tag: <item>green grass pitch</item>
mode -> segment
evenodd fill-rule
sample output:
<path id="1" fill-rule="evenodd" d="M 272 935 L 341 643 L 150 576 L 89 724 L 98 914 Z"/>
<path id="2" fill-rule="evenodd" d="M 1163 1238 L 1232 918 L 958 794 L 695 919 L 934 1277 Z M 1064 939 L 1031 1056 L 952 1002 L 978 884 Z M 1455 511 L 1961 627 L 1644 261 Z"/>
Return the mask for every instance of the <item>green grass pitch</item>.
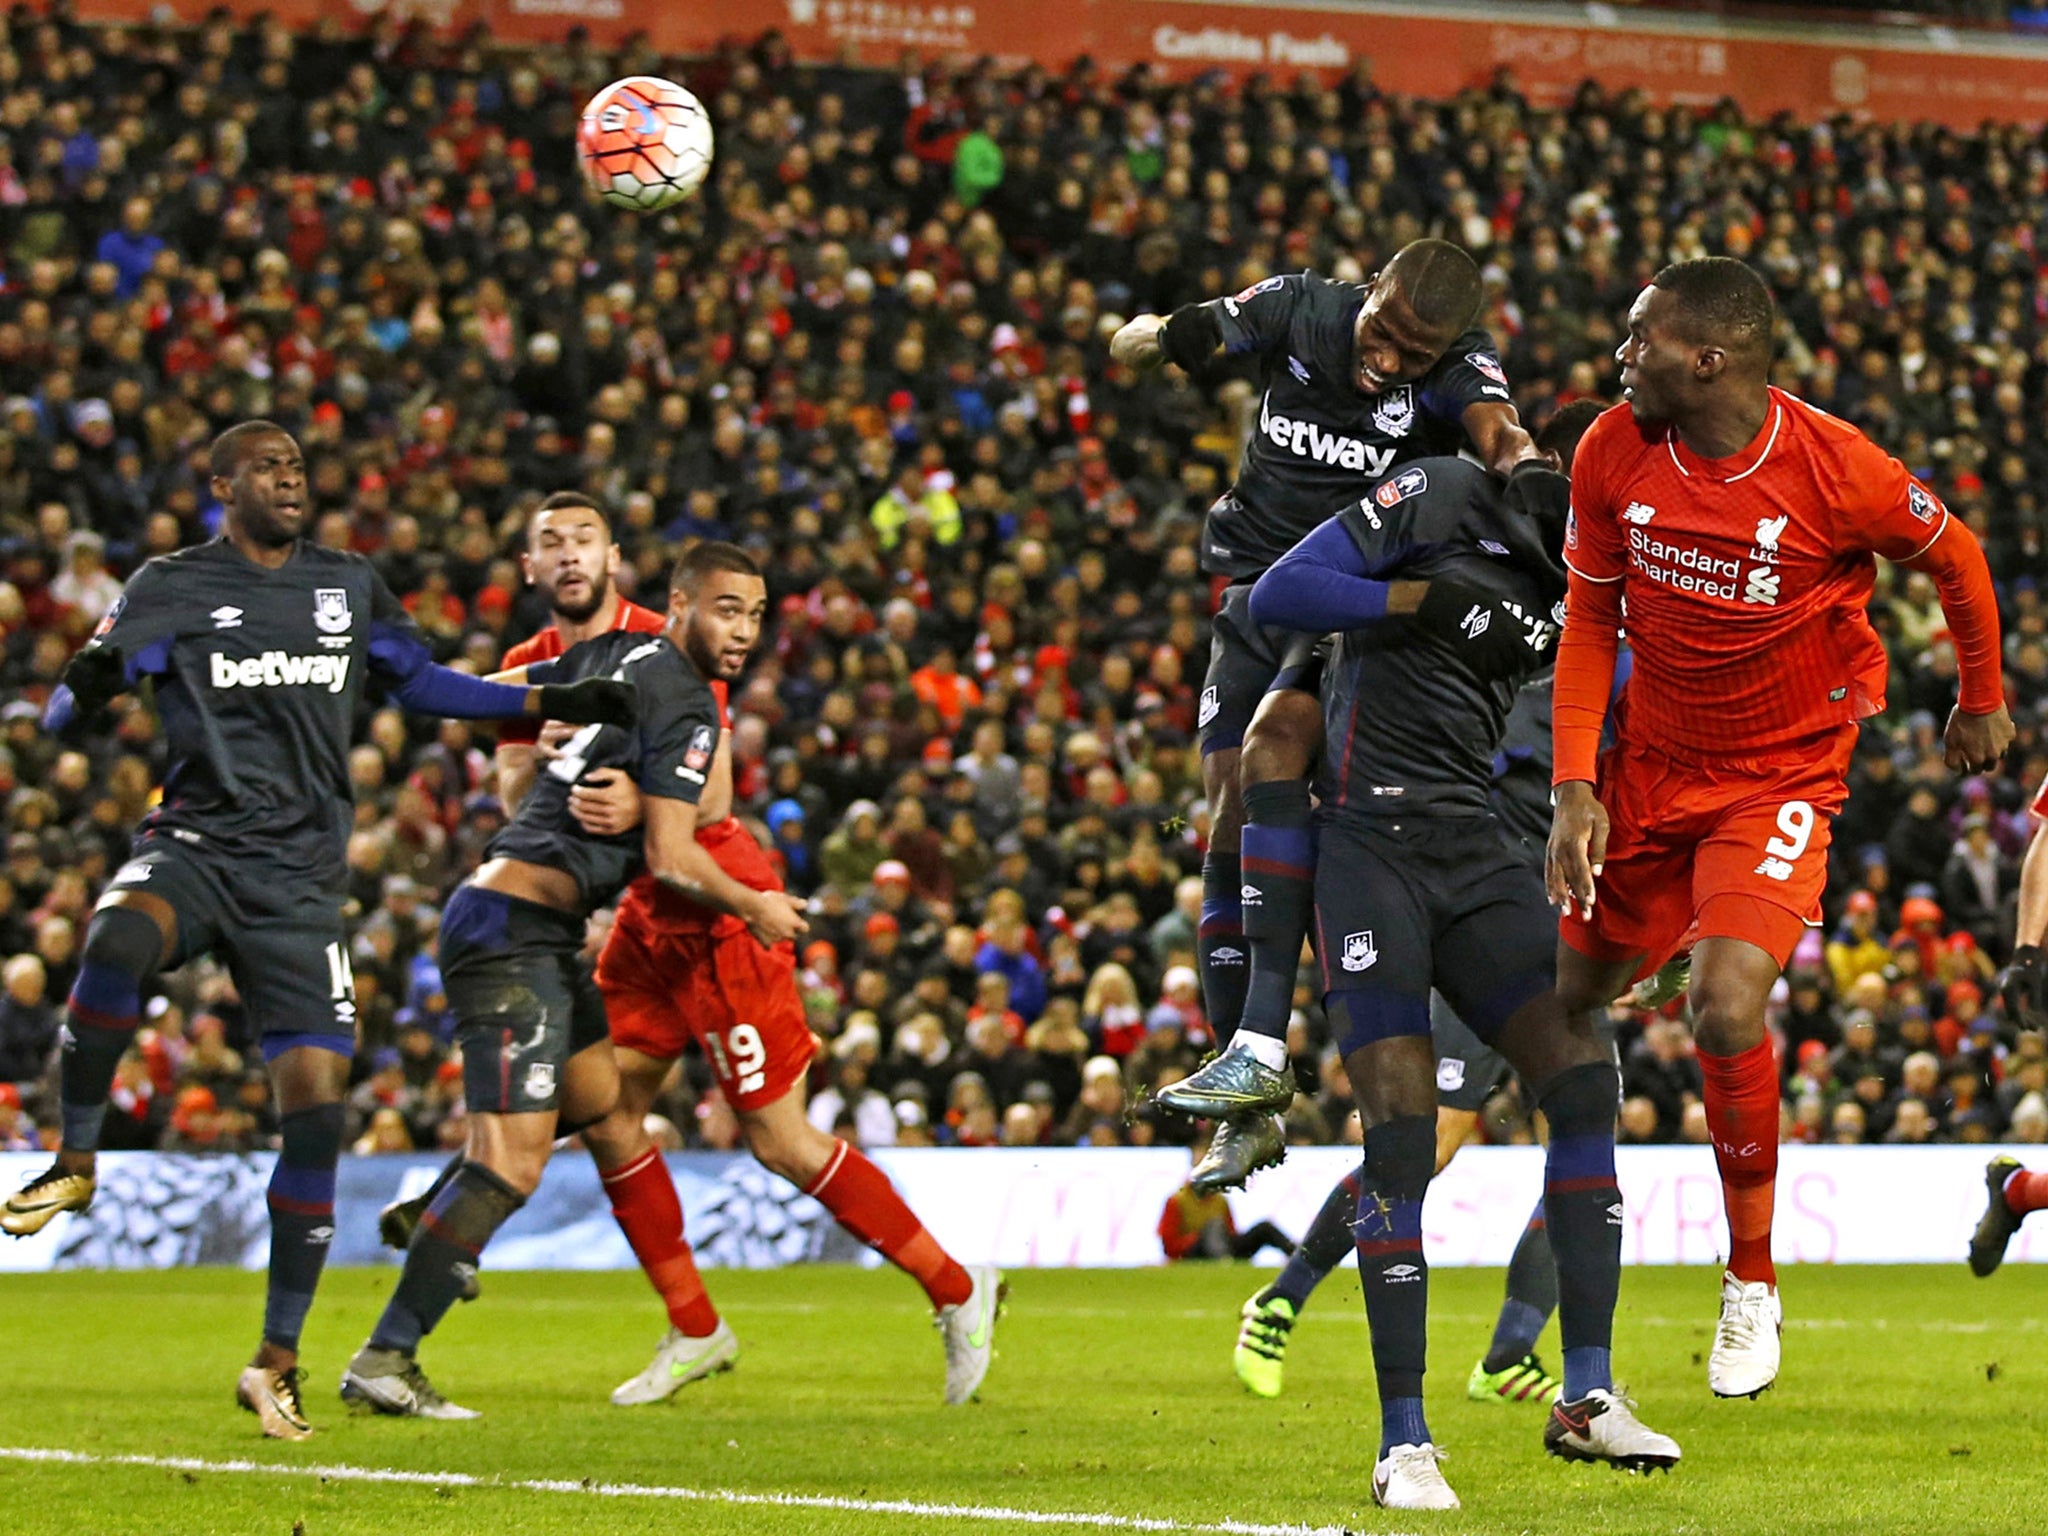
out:
<path id="1" fill-rule="evenodd" d="M 1297 1328 L 1282 1400 L 1245 1396 L 1228 1367 L 1238 1306 L 1266 1273 L 1240 1267 L 1015 1274 L 996 1364 L 977 1405 L 943 1410 L 939 1344 L 912 1284 L 890 1271 L 815 1268 L 708 1276 L 743 1345 L 739 1367 L 656 1408 L 612 1409 L 606 1393 L 645 1362 L 662 1320 L 637 1274 L 488 1274 L 482 1301 L 458 1309 L 422 1355 L 437 1384 L 486 1416 L 472 1425 L 349 1418 L 334 1394 L 340 1368 L 393 1284 L 392 1270 L 331 1272 L 306 1338 L 315 1439 L 299 1446 L 263 1442 L 229 1398 L 261 1313 L 261 1276 L 216 1271 L 0 1277 L 6 1344 L 0 1378 L 0 1447 L 194 1460 L 200 1468 L 0 1459 L 0 1532 L 340 1536 L 485 1533 L 985 1533 L 1008 1530 L 1223 1530 L 1229 1521 L 1384 1532 L 1537 1533 L 2038 1532 L 2048 1470 L 2048 1269 L 2015 1267 L 1979 1283 L 1961 1266 L 1786 1270 L 1785 1368 L 1780 1386 L 1755 1403 L 1714 1401 L 1703 1386 L 1717 1276 L 1708 1269 L 1626 1271 L 1615 1359 L 1648 1422 L 1680 1438 L 1686 1458 L 1676 1473 L 1642 1479 L 1541 1455 L 1539 1410 L 1467 1402 L 1463 1380 L 1487 1336 L 1502 1282 L 1498 1270 L 1434 1273 L 1429 1412 L 1462 1513 L 1386 1515 L 1369 1503 L 1377 1421 L 1362 1307 L 1349 1269 L 1332 1278 Z M 437 1473 L 494 1484 L 559 1480 L 555 1489 L 251 1474 L 219 1463 Z M 985 1518 L 738 1501 L 730 1495 L 796 1495 L 993 1509 Z M 597 1492 L 619 1483 L 699 1491 L 699 1499 Z M 1074 1523 L 1030 1523 L 1025 1513 L 1101 1516 Z"/>

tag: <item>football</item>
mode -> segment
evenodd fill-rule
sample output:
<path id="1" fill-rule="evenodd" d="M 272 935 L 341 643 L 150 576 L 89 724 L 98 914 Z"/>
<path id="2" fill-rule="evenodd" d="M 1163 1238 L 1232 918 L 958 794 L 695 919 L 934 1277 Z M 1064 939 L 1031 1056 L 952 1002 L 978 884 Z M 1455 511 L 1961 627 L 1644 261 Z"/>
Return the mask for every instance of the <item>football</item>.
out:
<path id="1" fill-rule="evenodd" d="M 713 125 L 699 100 L 683 86 L 657 77 L 635 76 L 618 80 L 599 91 L 582 110 L 577 137 L 578 160 L 586 182 L 610 204 L 642 212 L 659 211 L 695 194 L 709 173 L 714 149 Z"/>

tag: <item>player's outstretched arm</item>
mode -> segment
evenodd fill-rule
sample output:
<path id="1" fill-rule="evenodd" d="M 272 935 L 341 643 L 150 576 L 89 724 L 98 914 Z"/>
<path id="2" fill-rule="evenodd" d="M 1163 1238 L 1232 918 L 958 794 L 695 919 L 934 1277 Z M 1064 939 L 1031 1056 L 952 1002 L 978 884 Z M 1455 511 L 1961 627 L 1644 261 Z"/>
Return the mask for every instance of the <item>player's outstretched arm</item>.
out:
<path id="1" fill-rule="evenodd" d="M 401 674 L 396 667 L 386 668 L 399 678 L 391 696 L 411 712 L 455 719 L 537 718 L 580 725 L 603 724 L 631 727 L 637 718 L 637 693 L 632 684 L 607 678 L 589 678 L 570 683 L 527 686 L 498 683 L 432 663 L 422 663 Z"/>
<path id="2" fill-rule="evenodd" d="M 1318 634 L 1362 629 L 1391 615 L 1415 612 L 1429 584 L 1415 581 L 1390 581 L 1378 578 L 1379 563 L 1368 560 L 1339 518 L 1331 518 L 1312 531 L 1256 581 L 1249 599 L 1249 612 L 1255 624 Z"/>
<path id="3" fill-rule="evenodd" d="M 695 838 L 696 805 L 684 800 L 650 796 L 645 799 L 644 852 L 649 871 L 665 885 L 698 902 L 741 919 L 764 948 L 788 941 L 809 930 L 801 900 L 784 891 L 757 891 L 731 878 Z"/>

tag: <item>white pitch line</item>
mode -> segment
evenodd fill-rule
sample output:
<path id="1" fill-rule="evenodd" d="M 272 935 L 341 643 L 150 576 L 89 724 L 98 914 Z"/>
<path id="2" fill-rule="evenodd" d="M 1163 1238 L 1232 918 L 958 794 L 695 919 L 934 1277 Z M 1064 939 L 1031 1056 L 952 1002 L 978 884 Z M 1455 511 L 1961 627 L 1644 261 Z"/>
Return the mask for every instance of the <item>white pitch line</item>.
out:
<path id="1" fill-rule="evenodd" d="M 749 1492 L 712 1488 L 538 1479 L 505 1480 L 460 1473 L 332 1465 L 299 1466 L 246 1460 L 210 1461 L 197 1458 L 85 1453 L 54 1448 L 0 1446 L 0 1460 L 80 1466 L 122 1466 L 199 1473 L 316 1478 L 324 1482 L 351 1482 L 580 1495 L 602 1498 L 639 1498 L 1005 1523 L 1167 1533 L 1183 1536 L 1349 1536 L 1342 1527 L 1264 1524 L 1237 1521 L 1197 1522 L 1098 1513 L 1024 1510 L 999 1506 L 931 1504 L 905 1500 L 871 1500 L 836 1496 Z"/>

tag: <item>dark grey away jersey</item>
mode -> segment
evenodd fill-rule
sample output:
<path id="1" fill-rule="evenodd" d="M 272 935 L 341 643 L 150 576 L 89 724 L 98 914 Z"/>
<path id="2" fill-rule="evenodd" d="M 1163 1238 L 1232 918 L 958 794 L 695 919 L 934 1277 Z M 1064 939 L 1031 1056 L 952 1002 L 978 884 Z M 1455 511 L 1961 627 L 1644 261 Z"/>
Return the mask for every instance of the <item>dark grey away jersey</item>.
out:
<path id="1" fill-rule="evenodd" d="M 1235 484 L 1216 501 L 1206 519 L 1202 563 L 1207 571 L 1234 577 L 1257 576 L 1341 505 L 1401 465 L 1425 457 L 1454 454 L 1464 445 L 1463 411 L 1478 402 L 1511 403 L 1507 380 L 1490 335 L 1480 328 L 1464 332 L 1423 379 L 1365 397 L 1354 386 L 1354 330 L 1368 288 L 1306 273 L 1270 277 L 1229 298 L 1212 301 L 1230 355 L 1259 355 L 1259 413 Z"/>
<path id="2" fill-rule="evenodd" d="M 340 876 L 355 801 L 346 763 L 355 716 L 370 671 L 394 682 L 427 662 L 428 649 L 409 616 L 366 558 L 301 542 L 284 565 L 274 570 L 255 564 L 222 538 L 148 561 L 133 575 L 89 644 L 119 648 L 130 684 L 152 678 L 170 754 L 161 803 L 143 825 L 206 843 L 233 857 L 262 857 L 325 880 Z"/>
<path id="3" fill-rule="evenodd" d="M 1552 664 L 1567 581 L 1561 559 L 1562 528 L 1543 529 L 1534 519 L 1504 510 L 1495 478 L 1462 458 L 1441 458 L 1410 465 L 1338 515 L 1371 576 L 1381 580 L 1451 577 L 1514 604 L 1528 645 L 1527 669 L 1508 681 L 1479 678 L 1449 641 L 1399 617 L 1341 636 L 1324 676 L 1326 807 L 1355 814 L 1480 814 L 1490 808 L 1496 756 L 1520 685 Z"/>
<path id="4" fill-rule="evenodd" d="M 593 769 L 618 768 L 632 777 L 645 795 L 697 804 L 705 784 L 720 731 L 718 704 L 709 686 L 667 635 L 612 631 L 576 645 L 558 659 L 531 664 L 526 671 L 529 683 L 563 683 L 601 676 L 634 683 L 639 694 L 639 719 L 633 730 L 605 724 L 584 726 L 539 773 L 511 822 L 489 842 L 486 857 L 506 857 L 568 872 L 576 878 L 585 912 L 596 910 L 642 870 L 643 829 L 603 839 L 584 832 L 568 810 L 568 796 L 575 784 Z"/>

